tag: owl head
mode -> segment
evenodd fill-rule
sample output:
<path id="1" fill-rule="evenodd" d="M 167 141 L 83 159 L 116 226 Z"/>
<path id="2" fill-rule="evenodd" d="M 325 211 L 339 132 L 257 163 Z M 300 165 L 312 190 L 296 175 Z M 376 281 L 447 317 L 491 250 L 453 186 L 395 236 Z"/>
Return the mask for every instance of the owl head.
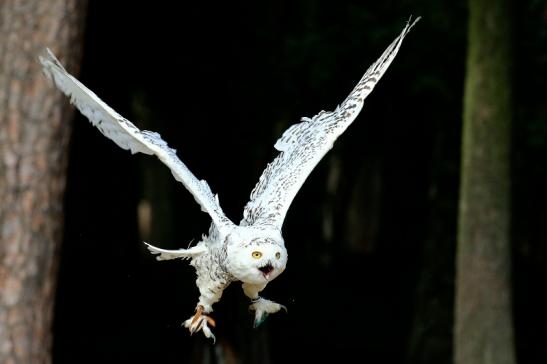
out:
<path id="1" fill-rule="evenodd" d="M 274 279 L 283 272 L 286 266 L 288 255 L 281 239 L 281 243 L 276 240 L 269 238 L 256 238 L 249 241 L 231 245 L 227 247 L 228 262 L 227 267 L 231 274 L 243 282 L 253 284 L 265 284 Z"/>

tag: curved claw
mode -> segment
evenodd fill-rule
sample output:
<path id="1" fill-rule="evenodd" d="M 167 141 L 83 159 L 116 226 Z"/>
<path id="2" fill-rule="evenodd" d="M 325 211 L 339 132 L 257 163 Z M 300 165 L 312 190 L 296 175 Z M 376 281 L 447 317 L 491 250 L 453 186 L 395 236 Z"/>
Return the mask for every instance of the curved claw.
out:
<path id="1" fill-rule="evenodd" d="M 208 327 L 206 324 L 205 324 L 202 329 L 203 332 L 206 338 L 212 338 L 214 345 L 216 342 L 216 338 L 214 334 L 212 332 Z"/>
<path id="2" fill-rule="evenodd" d="M 207 338 L 213 338 L 213 345 L 216 341 L 216 339 L 209 327 L 208 324 L 215 328 L 216 322 L 210 317 L 202 313 L 204 310 L 202 306 L 198 306 L 195 315 L 190 318 L 183 323 L 184 326 L 189 329 L 191 335 L 201 330 Z"/>
<path id="3" fill-rule="evenodd" d="M 257 315 L 256 314 L 253 326 L 253 328 L 257 328 L 266 320 L 269 315 L 269 313 L 267 312 L 263 312 L 260 316 L 260 317 Z"/>
<path id="4" fill-rule="evenodd" d="M 279 311 L 281 308 L 287 312 L 287 308 L 285 306 L 263 298 L 259 298 L 252 303 L 249 307 L 250 311 L 255 311 L 255 318 L 253 327 L 256 328 L 262 324 L 266 320 L 270 313 L 274 313 Z"/>

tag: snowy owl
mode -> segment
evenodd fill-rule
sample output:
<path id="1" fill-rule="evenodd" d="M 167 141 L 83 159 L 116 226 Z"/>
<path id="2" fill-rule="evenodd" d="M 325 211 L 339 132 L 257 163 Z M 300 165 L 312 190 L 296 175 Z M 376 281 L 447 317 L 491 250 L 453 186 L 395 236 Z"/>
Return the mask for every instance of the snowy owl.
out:
<path id="1" fill-rule="evenodd" d="M 156 132 L 139 130 L 135 125 L 120 115 L 65 70 L 48 48 L 44 56 L 39 58 L 45 74 L 89 120 L 103 134 L 123 149 L 157 156 L 171 171 L 175 179 L 183 184 L 194 197 L 196 201 L 212 220 L 209 231 L 196 245 L 188 249 L 166 250 L 145 243 L 158 260 L 189 259 L 197 274 L 196 282 L 200 294 L 195 312 L 183 325 L 192 333 L 202 331 L 207 338 L 215 339 L 211 329 L 216 323 L 209 315 L 213 310 L 212 305 L 219 301 L 225 288 L 232 282 L 241 281 L 244 294 L 251 300 L 250 308 L 254 313 L 254 326 L 260 325 L 270 313 L 274 313 L 286 307 L 258 295 L 266 285 L 283 272 L 287 263 L 288 256 L 281 230 L 286 213 L 293 199 L 312 170 L 361 111 L 364 101 L 394 59 L 406 35 L 419 18 L 412 23 L 408 22 L 401 33 L 390 45 L 376 62 L 371 65 L 346 99 L 332 112 L 321 111 L 311 118 L 303 117 L 300 122 L 288 128 L 274 146 L 279 153 L 264 171 L 250 196 L 250 200 L 244 208 L 243 218 L 238 226 L 225 216 L 220 206 L 218 196 L 213 194 L 206 181 L 198 179 L 177 156 L 175 150 L 170 148 Z"/>

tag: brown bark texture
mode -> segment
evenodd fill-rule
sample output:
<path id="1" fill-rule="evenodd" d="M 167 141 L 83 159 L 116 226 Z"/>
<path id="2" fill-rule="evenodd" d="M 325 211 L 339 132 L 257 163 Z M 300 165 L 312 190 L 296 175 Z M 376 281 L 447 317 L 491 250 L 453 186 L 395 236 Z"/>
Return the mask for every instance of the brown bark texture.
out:
<path id="1" fill-rule="evenodd" d="M 470 15 L 469 22 L 467 66 L 465 83 L 462 156 L 458 236 L 454 347 L 455 364 L 510 364 L 515 363 L 511 297 L 510 192 L 510 140 L 511 118 L 511 12 L 509 0 L 468 0 Z"/>
<path id="2" fill-rule="evenodd" d="M 42 74 L 38 56 L 48 47 L 67 64 L 69 71 L 74 71 L 75 60 L 79 60 L 86 2 L 74 0 L 0 0 L 0 241 L 0 363 L 49 363 L 52 340 L 51 331 L 58 253 L 62 236 L 63 214 L 63 195 L 66 177 L 67 149 L 72 111 L 65 98 Z"/>

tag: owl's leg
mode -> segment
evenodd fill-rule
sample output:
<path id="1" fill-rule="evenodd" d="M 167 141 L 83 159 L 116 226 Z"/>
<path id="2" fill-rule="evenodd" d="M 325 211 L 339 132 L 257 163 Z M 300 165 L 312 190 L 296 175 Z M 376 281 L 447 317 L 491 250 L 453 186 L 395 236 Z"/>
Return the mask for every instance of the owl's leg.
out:
<path id="1" fill-rule="evenodd" d="M 229 285 L 228 281 L 220 278 L 218 282 L 211 282 L 211 280 L 198 275 L 197 284 L 200 291 L 200 297 L 194 315 L 184 322 L 184 326 L 189 329 L 190 333 L 193 334 L 201 330 L 207 338 L 212 338 L 214 343 L 216 339 L 209 326 L 213 327 L 217 326 L 215 322 L 209 315 L 213 310 L 212 305 L 220 300 L 224 289 Z"/>
<path id="2" fill-rule="evenodd" d="M 261 284 L 258 285 L 246 283 L 243 283 L 242 287 L 245 294 L 247 296 L 251 299 L 251 304 L 249 307 L 250 310 L 255 312 L 255 316 L 254 325 L 255 328 L 265 321 L 269 314 L 277 312 L 281 309 L 287 311 L 286 307 L 282 305 L 266 299 L 259 296 L 259 292 L 265 288 L 266 284 L 261 285 Z"/>

